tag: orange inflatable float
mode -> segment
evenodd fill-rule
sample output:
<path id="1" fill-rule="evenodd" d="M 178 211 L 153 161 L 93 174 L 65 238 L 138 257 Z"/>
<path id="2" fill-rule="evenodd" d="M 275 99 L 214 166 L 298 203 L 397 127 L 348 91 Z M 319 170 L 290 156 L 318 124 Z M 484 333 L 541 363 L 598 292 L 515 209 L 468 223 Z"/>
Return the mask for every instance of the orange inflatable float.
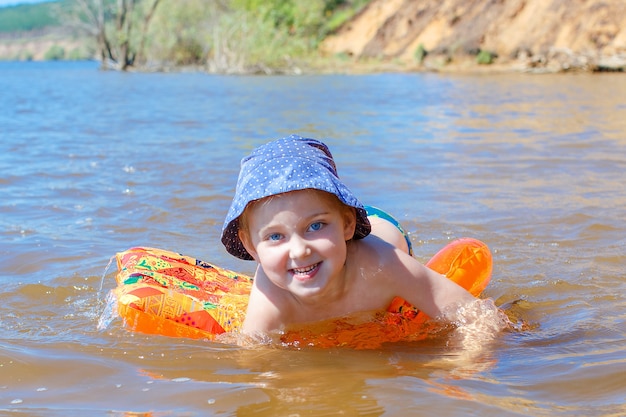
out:
<path id="1" fill-rule="evenodd" d="M 244 320 L 252 282 L 251 278 L 190 257 L 163 250 L 151 248 L 133 248 L 116 255 L 118 270 L 116 277 L 117 287 L 112 291 L 117 301 L 118 312 L 130 330 L 151 334 L 213 340 L 222 333 L 239 331 Z M 416 340 L 425 337 L 427 317 L 401 298 L 395 297 L 386 312 L 379 312 L 365 319 L 343 318 L 300 328 L 290 329 L 280 335 L 280 343 L 290 346 L 315 346 L 320 347 L 349 346 L 357 348 L 375 348 L 384 343 L 408 340 Z M 465 238 L 451 242 L 427 262 L 426 266 L 446 276 L 477 296 L 482 292 L 489 282 L 492 269 L 491 253 L 485 244 L 475 239 Z"/>

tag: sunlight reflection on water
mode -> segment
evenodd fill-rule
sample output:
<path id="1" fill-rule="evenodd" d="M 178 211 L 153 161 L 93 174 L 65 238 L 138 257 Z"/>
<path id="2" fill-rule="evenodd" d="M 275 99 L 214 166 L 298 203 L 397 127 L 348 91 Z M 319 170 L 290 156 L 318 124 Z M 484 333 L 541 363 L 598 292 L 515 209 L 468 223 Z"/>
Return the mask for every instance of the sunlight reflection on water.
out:
<path id="1" fill-rule="evenodd" d="M 625 192 L 622 183 L 626 165 L 625 77 L 616 74 L 576 76 L 389 74 L 355 76 L 223 77 L 199 74 L 125 74 L 97 71 L 92 63 L 0 63 L 0 276 L 5 287 L 0 296 L 0 369 L 0 410 L 49 415 L 123 415 L 123 411 L 154 412 L 158 415 L 248 415 L 436 413 L 440 415 L 619 415 L 625 413 L 624 287 L 623 257 L 626 246 Z M 114 285 L 111 270 L 101 288 L 102 271 L 114 253 L 139 244 L 179 251 L 250 275 L 254 265 L 230 258 L 219 243 L 220 228 L 234 189 L 240 158 L 257 144 L 295 132 L 325 139 L 336 157 L 340 175 L 365 203 L 383 207 L 399 218 L 410 233 L 418 260 L 426 260 L 454 237 L 474 236 L 488 243 L 494 255 L 494 278 L 485 293 L 514 318 L 530 324 L 527 329 L 503 333 L 477 353 L 460 347 L 447 335 L 427 341 L 386 346 L 376 351 L 245 349 L 223 344 L 131 334 L 116 320 L 103 332 L 96 329 L 104 294 Z"/>

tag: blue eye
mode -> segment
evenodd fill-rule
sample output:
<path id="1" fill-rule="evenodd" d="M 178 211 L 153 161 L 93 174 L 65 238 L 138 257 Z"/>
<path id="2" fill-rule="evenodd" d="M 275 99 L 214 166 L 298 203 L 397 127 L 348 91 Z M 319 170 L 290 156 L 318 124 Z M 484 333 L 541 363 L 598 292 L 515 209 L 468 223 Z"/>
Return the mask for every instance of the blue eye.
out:
<path id="1" fill-rule="evenodd" d="M 278 233 L 274 233 L 268 236 L 268 240 L 275 241 L 277 241 L 281 239 L 282 235 Z"/>
<path id="2" fill-rule="evenodd" d="M 309 230 L 314 231 L 318 231 L 323 227 L 323 223 L 321 222 L 314 222 L 316 223 L 312 223 L 309 227 Z"/>

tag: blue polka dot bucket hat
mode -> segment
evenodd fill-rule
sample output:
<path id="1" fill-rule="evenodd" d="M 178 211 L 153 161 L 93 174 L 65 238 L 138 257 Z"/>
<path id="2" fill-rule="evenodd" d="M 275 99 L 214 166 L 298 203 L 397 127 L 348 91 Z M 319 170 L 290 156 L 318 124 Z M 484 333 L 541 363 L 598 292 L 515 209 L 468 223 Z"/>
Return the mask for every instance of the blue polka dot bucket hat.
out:
<path id="1" fill-rule="evenodd" d="M 356 227 L 353 239 L 365 238 L 371 230 L 366 211 L 361 203 L 339 178 L 331 152 L 325 144 L 315 139 L 305 138 L 294 135 L 273 141 L 259 147 L 241 161 L 241 167 L 234 198 L 223 225 L 221 240 L 229 253 L 244 260 L 253 260 L 252 256 L 247 252 L 238 236 L 239 218 L 248 204 L 252 201 L 279 194 L 297 190 L 312 189 L 320 190 L 333 194 L 343 203 L 356 209 Z"/>

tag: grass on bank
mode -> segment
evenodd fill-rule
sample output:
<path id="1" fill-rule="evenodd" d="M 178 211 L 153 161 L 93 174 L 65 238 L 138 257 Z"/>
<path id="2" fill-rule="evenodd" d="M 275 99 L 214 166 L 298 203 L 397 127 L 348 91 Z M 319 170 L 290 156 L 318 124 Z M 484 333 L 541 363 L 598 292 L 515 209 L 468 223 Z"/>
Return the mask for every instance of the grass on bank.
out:
<path id="1" fill-rule="evenodd" d="M 133 64 L 145 68 L 166 68 L 180 66 L 199 66 L 215 72 L 271 72 L 298 67 L 300 63 L 313 63 L 318 59 L 317 48 L 320 42 L 371 0 L 232 0 L 225 2 L 214 0 L 161 0 L 147 30 L 142 31 L 146 10 L 153 0 L 139 0 L 133 12 L 133 29 L 128 37 L 115 27 L 115 1 L 105 0 L 104 4 L 109 6 L 105 28 L 114 52 L 120 50 L 121 43 L 127 42 L 133 53 Z M 61 0 L 35 4 L 0 8 L 0 42 L 17 42 L 27 37 L 38 38 L 51 30 L 83 38 L 87 46 L 81 50 L 89 51 L 95 56 L 93 35 L 70 31 L 78 27 L 68 11 L 77 4 L 75 0 Z M 64 59 L 77 58 L 76 48 L 72 53 L 63 42 L 48 47 L 44 59 Z M 33 53 L 20 47 L 19 56 L 4 57 L 0 59 L 33 59 Z M 43 39 L 33 39 L 41 43 Z"/>

